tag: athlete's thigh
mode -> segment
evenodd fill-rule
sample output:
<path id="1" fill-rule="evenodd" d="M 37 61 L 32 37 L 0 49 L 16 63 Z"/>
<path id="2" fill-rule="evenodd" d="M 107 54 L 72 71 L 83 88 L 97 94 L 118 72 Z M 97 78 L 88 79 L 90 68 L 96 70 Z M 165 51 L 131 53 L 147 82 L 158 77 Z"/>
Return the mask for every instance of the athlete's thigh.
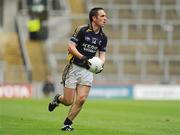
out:
<path id="1" fill-rule="evenodd" d="M 87 98 L 91 87 L 90 86 L 82 85 L 78 85 L 76 91 L 76 95 L 78 99 L 78 97 L 81 98 Z"/>
<path id="2" fill-rule="evenodd" d="M 64 98 L 69 101 L 73 100 L 75 95 L 75 89 L 69 88 L 64 87 L 64 91 L 63 89 L 64 93 Z"/>

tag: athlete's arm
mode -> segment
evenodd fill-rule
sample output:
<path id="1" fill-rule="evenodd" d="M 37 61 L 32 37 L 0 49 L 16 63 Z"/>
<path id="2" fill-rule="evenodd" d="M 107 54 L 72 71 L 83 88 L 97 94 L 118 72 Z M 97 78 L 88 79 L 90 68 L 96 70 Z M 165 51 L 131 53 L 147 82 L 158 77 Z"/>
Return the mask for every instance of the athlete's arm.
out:
<path id="1" fill-rule="evenodd" d="M 106 59 L 106 55 L 104 54 L 107 54 L 103 51 L 99 51 L 99 57 L 103 62 L 104 63 Z"/>
<path id="2" fill-rule="evenodd" d="M 68 49 L 69 53 L 76 57 L 80 59 L 82 59 L 83 55 L 76 49 L 76 44 L 75 43 L 70 41 L 68 45 Z"/>

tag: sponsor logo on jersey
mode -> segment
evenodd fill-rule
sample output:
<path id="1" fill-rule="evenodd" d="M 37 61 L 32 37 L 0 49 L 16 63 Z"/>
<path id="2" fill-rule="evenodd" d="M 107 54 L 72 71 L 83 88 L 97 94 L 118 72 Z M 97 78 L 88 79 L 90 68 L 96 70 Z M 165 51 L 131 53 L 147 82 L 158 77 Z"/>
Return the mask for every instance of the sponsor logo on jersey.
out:
<path id="1" fill-rule="evenodd" d="M 83 50 L 84 50 L 91 53 L 95 53 L 97 50 L 99 48 L 93 45 L 89 44 L 82 43 L 84 44 L 81 46 L 83 46 Z"/>

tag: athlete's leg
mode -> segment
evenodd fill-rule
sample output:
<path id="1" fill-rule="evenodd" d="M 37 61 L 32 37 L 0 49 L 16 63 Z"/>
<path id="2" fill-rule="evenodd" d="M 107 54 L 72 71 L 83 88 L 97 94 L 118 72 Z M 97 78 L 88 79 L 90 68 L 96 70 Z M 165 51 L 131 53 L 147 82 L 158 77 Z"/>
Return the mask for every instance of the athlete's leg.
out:
<path id="1" fill-rule="evenodd" d="M 73 103 L 71 107 L 67 118 L 72 121 L 73 121 L 73 119 L 77 116 L 86 100 L 88 96 L 90 89 L 90 87 L 88 86 L 82 85 L 78 85 L 76 91 L 76 96 Z"/>
<path id="2" fill-rule="evenodd" d="M 60 95 L 58 98 L 59 102 L 65 105 L 66 106 L 72 105 L 74 100 L 75 94 L 75 89 L 69 88 L 64 87 L 64 95 Z"/>
<path id="3" fill-rule="evenodd" d="M 51 113 L 58 105 L 59 107 L 59 103 L 61 103 L 65 105 L 66 106 L 72 105 L 74 99 L 75 93 L 75 89 L 69 88 L 64 88 L 64 95 L 57 94 L 49 104 L 48 109 Z"/>
<path id="4" fill-rule="evenodd" d="M 72 123 L 73 119 L 77 116 L 81 109 L 88 96 L 90 89 L 90 87 L 89 86 L 79 85 L 78 85 L 76 89 L 76 92 L 74 96 L 74 101 L 70 109 L 67 117 L 64 122 L 64 126 L 61 129 L 61 130 L 66 131 L 72 131 L 73 129 L 71 125 L 72 125 Z"/>

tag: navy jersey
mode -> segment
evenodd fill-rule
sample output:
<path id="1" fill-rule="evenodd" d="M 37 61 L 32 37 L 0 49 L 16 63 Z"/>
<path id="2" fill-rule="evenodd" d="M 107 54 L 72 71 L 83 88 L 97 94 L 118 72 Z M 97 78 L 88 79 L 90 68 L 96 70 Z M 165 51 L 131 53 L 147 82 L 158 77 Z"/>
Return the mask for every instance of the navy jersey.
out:
<path id="1" fill-rule="evenodd" d="M 97 51 L 97 50 L 105 52 L 106 51 L 107 41 L 107 36 L 103 33 L 102 28 L 99 33 L 95 33 L 91 27 L 90 25 L 85 25 L 77 28 L 74 33 L 70 39 L 70 41 L 74 42 L 76 45 L 77 50 L 83 55 L 87 57 L 87 58 L 91 58 L 95 56 Z M 73 59 L 73 63 L 80 66 L 83 66 L 81 60 L 75 57 Z"/>

